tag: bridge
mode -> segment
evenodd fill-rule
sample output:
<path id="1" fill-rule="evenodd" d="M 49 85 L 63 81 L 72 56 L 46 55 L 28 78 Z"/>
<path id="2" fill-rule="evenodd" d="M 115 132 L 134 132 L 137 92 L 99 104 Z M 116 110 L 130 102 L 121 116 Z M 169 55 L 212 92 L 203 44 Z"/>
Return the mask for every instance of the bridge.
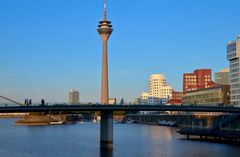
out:
<path id="1" fill-rule="evenodd" d="M 0 113 L 13 113 L 34 112 L 38 112 L 59 111 L 100 111 L 104 112 L 123 111 L 176 111 L 197 112 L 213 112 L 234 113 L 240 113 L 240 108 L 238 107 L 222 107 L 207 105 L 209 106 L 197 106 L 181 105 L 183 106 L 177 105 L 170 105 L 172 106 L 164 105 L 101 105 L 97 104 L 93 105 L 66 105 L 56 104 L 58 105 L 44 106 L 18 106 L 0 107 Z"/>
<path id="2" fill-rule="evenodd" d="M 38 112 L 61 111 L 99 111 L 101 112 L 100 135 L 100 148 L 103 149 L 113 149 L 113 112 L 116 111 L 175 111 L 198 112 L 212 112 L 235 113 L 240 113 L 240 108 L 230 107 L 220 107 L 200 106 L 178 106 L 173 105 L 169 106 L 163 105 L 98 105 L 100 104 L 92 105 L 65 105 L 57 104 L 59 105 L 49 106 L 18 106 L 0 107 L 0 113 L 15 113 L 34 112 Z"/>

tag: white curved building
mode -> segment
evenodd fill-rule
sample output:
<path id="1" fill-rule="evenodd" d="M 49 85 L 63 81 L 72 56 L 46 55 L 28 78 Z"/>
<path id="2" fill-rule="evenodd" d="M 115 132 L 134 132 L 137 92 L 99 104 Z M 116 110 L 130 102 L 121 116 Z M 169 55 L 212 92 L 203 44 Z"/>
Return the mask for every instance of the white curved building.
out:
<path id="1" fill-rule="evenodd" d="M 150 96 L 159 98 L 162 104 L 166 104 L 167 101 L 172 98 L 172 94 L 173 88 L 167 84 L 166 79 L 166 77 L 164 75 L 160 74 L 153 74 L 150 76 L 149 83 L 149 94 Z"/>
<path id="2" fill-rule="evenodd" d="M 142 93 L 140 100 L 141 100 L 142 104 L 166 104 L 167 101 L 172 98 L 172 94 L 173 88 L 167 84 L 165 75 L 160 74 L 152 74 L 149 79 L 149 93 Z"/>

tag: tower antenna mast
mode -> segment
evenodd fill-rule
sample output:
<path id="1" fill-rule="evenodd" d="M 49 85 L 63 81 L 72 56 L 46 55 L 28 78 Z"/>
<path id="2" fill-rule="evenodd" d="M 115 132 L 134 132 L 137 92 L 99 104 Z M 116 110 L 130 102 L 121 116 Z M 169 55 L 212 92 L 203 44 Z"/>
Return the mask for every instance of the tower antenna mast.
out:
<path id="1" fill-rule="evenodd" d="M 107 17 L 106 8 L 106 0 L 104 0 L 104 21 L 107 21 Z"/>

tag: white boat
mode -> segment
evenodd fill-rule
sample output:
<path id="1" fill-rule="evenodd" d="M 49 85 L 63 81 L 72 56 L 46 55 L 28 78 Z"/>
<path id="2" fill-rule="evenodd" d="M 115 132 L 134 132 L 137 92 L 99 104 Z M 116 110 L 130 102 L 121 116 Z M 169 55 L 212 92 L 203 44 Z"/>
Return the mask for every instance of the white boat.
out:
<path id="1" fill-rule="evenodd" d="M 135 123 L 135 121 L 133 120 L 127 120 L 127 122 L 125 123 L 130 124 Z"/>
<path id="2" fill-rule="evenodd" d="M 64 123 L 62 121 L 59 121 L 55 122 L 50 122 L 50 125 L 62 125 Z"/>
<path id="3" fill-rule="evenodd" d="M 168 124 L 168 122 L 164 120 L 163 121 L 159 121 L 159 125 L 163 126 L 167 126 Z"/>
<path id="4" fill-rule="evenodd" d="M 159 121 L 159 125 L 164 126 L 168 126 L 177 127 L 177 124 L 176 123 L 171 121 L 167 121 L 163 120 L 164 121 Z"/>

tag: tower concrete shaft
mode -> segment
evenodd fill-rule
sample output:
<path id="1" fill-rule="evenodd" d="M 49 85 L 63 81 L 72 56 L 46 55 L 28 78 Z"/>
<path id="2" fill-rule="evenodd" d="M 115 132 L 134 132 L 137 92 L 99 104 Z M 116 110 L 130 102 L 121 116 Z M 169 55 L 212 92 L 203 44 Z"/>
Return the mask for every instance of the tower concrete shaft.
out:
<path id="1" fill-rule="evenodd" d="M 101 90 L 101 103 L 104 104 L 108 104 L 109 94 L 108 79 L 108 56 L 107 45 L 107 41 L 104 41 L 103 39 L 103 45 L 102 60 L 102 75 Z"/>

